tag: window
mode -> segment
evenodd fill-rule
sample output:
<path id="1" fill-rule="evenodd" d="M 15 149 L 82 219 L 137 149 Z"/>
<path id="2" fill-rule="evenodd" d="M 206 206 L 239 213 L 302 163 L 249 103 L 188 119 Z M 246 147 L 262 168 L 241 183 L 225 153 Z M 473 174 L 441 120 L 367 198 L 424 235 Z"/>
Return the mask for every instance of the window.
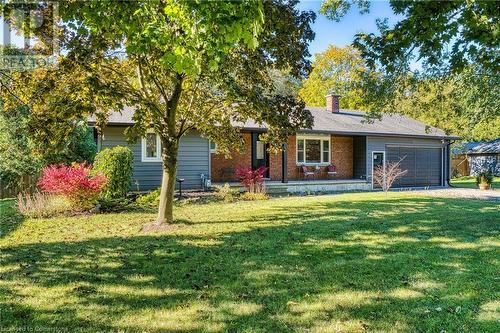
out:
<path id="1" fill-rule="evenodd" d="M 322 156 L 323 159 L 322 160 L 323 163 L 329 163 L 330 161 L 330 147 L 329 149 L 330 144 L 330 140 L 323 140 L 322 143 L 323 143 Z"/>
<path id="2" fill-rule="evenodd" d="M 304 161 L 304 141 L 303 139 L 299 139 L 298 141 L 297 139 L 297 162 L 299 163 L 303 163 Z"/>
<path id="3" fill-rule="evenodd" d="M 308 137 L 297 137 L 297 164 L 328 164 L 330 161 L 330 137 L 328 136 L 316 137 L 318 136 L 312 136 Z"/>
<path id="4" fill-rule="evenodd" d="M 311 139 L 306 139 L 305 142 L 305 163 L 321 163 L 321 140 Z"/>
<path id="5" fill-rule="evenodd" d="M 148 131 L 145 136 L 142 140 L 142 162 L 161 162 L 161 143 L 160 139 L 158 135 L 152 131 Z"/>
<path id="6" fill-rule="evenodd" d="M 217 151 L 217 144 L 215 142 L 211 141 L 210 142 L 210 152 L 212 153 L 216 153 Z"/>
<path id="7" fill-rule="evenodd" d="M 256 159 L 260 160 L 264 159 L 265 143 L 261 141 L 257 141 L 256 144 Z"/>

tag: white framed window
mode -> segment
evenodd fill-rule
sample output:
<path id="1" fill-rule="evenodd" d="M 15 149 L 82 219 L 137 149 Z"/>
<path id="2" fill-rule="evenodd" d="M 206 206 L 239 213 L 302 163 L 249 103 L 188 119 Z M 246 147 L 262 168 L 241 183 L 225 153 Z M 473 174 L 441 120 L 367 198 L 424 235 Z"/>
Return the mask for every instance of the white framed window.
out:
<path id="1" fill-rule="evenodd" d="M 315 165 L 321 164 L 325 165 L 330 163 L 331 149 L 330 136 L 297 136 L 296 145 L 296 161 L 298 165 L 306 164 L 310 164 Z"/>
<path id="2" fill-rule="evenodd" d="M 161 162 L 161 142 L 160 138 L 154 131 L 150 130 L 146 134 L 142 139 L 142 162 Z"/>

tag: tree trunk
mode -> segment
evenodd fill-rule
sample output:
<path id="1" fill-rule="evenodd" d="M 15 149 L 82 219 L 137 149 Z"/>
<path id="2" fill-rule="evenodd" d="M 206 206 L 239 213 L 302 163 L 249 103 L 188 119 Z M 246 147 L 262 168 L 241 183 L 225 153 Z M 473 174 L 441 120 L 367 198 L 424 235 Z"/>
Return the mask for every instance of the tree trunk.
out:
<path id="1" fill-rule="evenodd" d="M 165 156 L 163 160 L 163 168 L 162 183 L 160 195 L 159 209 L 158 210 L 157 224 L 170 223 L 174 222 L 173 213 L 173 204 L 176 181 L 177 161 L 177 145 L 173 145 L 169 150 L 167 147 L 163 148 L 168 150 L 168 156 Z"/>
<path id="2" fill-rule="evenodd" d="M 183 76 L 177 73 L 175 83 L 171 99 L 167 101 L 167 111 L 163 118 L 159 120 L 157 124 L 161 129 L 157 131 L 160 136 L 162 144 L 162 152 L 163 170 L 162 183 L 158 213 L 157 224 L 170 223 L 174 222 L 173 215 L 173 203 L 176 180 L 177 162 L 177 158 L 180 138 L 183 133 L 178 133 L 176 129 L 177 111 L 178 103 L 182 93 L 182 88 Z"/>

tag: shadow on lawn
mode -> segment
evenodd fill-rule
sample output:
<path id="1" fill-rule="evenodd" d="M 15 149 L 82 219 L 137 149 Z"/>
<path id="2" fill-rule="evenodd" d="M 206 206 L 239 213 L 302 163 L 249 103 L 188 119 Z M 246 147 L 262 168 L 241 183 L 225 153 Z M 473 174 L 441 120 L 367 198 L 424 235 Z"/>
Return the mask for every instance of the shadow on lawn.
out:
<path id="1" fill-rule="evenodd" d="M 24 219 L 24 217 L 14 208 L 15 200 L 5 199 L 0 200 L 0 239 L 5 237 L 9 234 L 14 231 L 20 226 Z"/>
<path id="2" fill-rule="evenodd" d="M 484 237 L 498 236 L 498 211 L 493 204 L 478 205 L 464 200 L 423 199 L 397 199 L 378 202 L 322 202 L 303 207 L 273 206 L 262 214 L 254 216 L 253 222 L 273 220 L 276 224 L 217 236 L 145 235 L 128 238 L 106 238 L 77 242 L 30 244 L 4 248 L 1 255 L 3 308 L 2 321 L 6 328 L 24 326 L 64 327 L 69 330 L 104 331 L 120 329 L 134 331 L 199 331 L 216 330 L 298 331 L 310 329 L 361 331 L 365 330 L 454 331 L 493 331 L 494 321 L 477 321 L 479 307 L 493 297 L 498 248 L 478 242 Z M 34 295 L 19 294 L 13 286 L 17 280 L 38 288 L 64 288 L 59 297 L 67 298 L 66 304 L 54 310 L 27 305 L 22 301 Z M 486 208 L 475 221 L 466 221 L 467 212 L 476 213 L 479 207 Z M 245 221 L 219 221 L 219 223 L 241 223 Z M 199 228 L 201 224 L 196 223 L 188 228 Z"/>

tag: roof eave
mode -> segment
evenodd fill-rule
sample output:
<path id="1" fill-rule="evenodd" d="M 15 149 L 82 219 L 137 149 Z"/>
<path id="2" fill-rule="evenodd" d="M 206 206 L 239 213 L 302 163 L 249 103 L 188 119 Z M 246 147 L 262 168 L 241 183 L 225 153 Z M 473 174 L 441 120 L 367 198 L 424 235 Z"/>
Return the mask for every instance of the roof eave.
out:
<path id="1" fill-rule="evenodd" d="M 131 122 L 108 122 L 107 121 L 106 126 L 132 126 L 136 124 L 132 122 Z M 96 125 L 96 123 L 95 121 L 89 121 L 86 123 L 90 126 L 92 126 Z"/>
<path id="2" fill-rule="evenodd" d="M 461 138 L 455 136 L 437 135 L 422 135 L 418 134 L 396 133 L 370 132 L 343 131 L 314 130 L 310 129 L 303 129 L 298 132 L 313 133 L 321 133 L 343 135 L 368 136 L 377 136 L 406 137 L 423 138 L 438 139 L 453 140 L 457 140 Z"/>
<path id="3" fill-rule="evenodd" d="M 324 130 L 306 129 L 302 129 L 297 132 L 302 133 L 321 133 L 337 135 L 367 136 L 380 136 L 403 137 L 423 138 L 436 139 L 455 140 L 459 140 L 461 137 L 454 136 L 426 135 L 411 134 L 399 133 L 392 133 L 370 132 L 343 131 L 332 131 Z M 241 130 L 248 131 L 252 131 L 265 132 L 267 128 L 259 127 L 240 127 Z M 122 122 L 109 122 L 105 125 L 110 126 L 132 126 L 135 124 L 132 122 L 128 123 Z M 91 125 L 95 125 L 96 121 L 89 121 L 88 124 Z"/>

